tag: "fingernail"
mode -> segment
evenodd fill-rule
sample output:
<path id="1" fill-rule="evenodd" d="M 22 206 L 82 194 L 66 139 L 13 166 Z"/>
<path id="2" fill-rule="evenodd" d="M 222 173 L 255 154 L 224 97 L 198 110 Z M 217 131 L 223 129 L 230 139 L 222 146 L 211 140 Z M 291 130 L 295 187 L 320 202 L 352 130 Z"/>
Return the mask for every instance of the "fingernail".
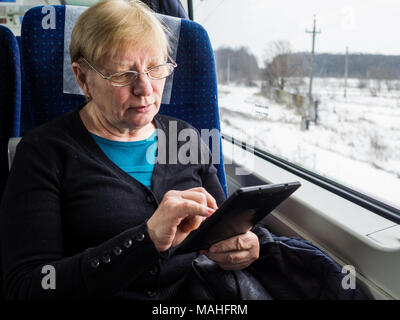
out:
<path id="1" fill-rule="evenodd" d="M 210 248 L 210 252 L 214 253 L 218 251 L 218 247 L 217 246 L 213 246 Z"/>

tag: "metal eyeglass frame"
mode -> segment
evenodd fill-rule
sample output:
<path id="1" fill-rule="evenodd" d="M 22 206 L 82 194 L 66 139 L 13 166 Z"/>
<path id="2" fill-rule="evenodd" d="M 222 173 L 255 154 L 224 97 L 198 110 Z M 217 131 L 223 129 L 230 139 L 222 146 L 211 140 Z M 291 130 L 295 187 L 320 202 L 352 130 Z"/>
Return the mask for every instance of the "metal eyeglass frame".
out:
<path id="1" fill-rule="evenodd" d="M 87 61 L 85 57 L 82 56 L 81 59 L 94 71 L 104 79 L 110 81 L 110 84 L 117 87 L 121 87 L 130 85 L 130 83 L 138 79 L 139 75 L 142 74 L 146 74 L 149 79 L 156 80 L 160 80 L 165 78 L 172 74 L 177 66 L 177 63 L 168 55 L 169 60 L 170 59 L 171 63 L 167 63 L 155 66 L 154 66 L 143 72 L 139 72 L 132 70 L 130 70 L 122 72 L 115 73 L 108 76 L 103 75 L 102 73 L 95 68 Z M 152 77 L 149 73 L 156 68 L 162 66 L 166 66 L 170 67 L 171 73 L 166 76 L 159 78 Z M 135 78 L 128 83 L 126 84 L 119 84 L 112 81 L 112 77 L 127 74 L 127 73 L 134 74 Z"/>

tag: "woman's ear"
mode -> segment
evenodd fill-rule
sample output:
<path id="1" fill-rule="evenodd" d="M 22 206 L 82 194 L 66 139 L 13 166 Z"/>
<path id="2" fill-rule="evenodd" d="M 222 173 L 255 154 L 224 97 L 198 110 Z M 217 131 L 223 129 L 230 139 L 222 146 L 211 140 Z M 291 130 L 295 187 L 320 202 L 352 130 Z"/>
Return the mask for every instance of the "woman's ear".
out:
<path id="1" fill-rule="evenodd" d="M 87 80 L 87 70 L 82 67 L 79 63 L 75 62 L 73 62 L 72 65 L 72 69 L 73 71 L 77 82 L 82 91 L 84 92 L 86 99 L 91 99 L 91 96 L 88 89 Z"/>

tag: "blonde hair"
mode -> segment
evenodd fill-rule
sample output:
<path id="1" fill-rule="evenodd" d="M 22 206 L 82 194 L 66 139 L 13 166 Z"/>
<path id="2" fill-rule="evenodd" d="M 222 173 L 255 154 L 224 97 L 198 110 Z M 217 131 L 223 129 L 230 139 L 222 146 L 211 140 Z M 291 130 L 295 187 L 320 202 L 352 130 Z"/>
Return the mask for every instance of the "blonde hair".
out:
<path id="1" fill-rule="evenodd" d="M 95 4 L 82 13 L 78 19 L 73 29 L 71 37 L 70 50 L 71 62 L 76 62 L 83 56 L 93 64 L 100 64 L 105 57 L 114 57 L 117 52 L 121 50 L 124 51 L 133 46 L 146 47 L 160 47 L 160 53 L 166 58 L 170 49 L 167 37 L 169 31 L 158 19 L 150 8 L 143 3 L 137 0 L 105 0 Z"/>

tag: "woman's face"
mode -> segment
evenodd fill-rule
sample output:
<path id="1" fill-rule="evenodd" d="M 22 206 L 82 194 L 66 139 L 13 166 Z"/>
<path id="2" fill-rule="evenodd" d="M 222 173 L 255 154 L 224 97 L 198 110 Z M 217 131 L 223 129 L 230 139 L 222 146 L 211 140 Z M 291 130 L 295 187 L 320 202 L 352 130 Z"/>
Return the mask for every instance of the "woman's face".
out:
<path id="1" fill-rule="evenodd" d="M 165 79 L 155 80 L 150 80 L 146 74 L 142 74 L 129 85 L 122 87 L 118 87 L 111 85 L 110 81 L 104 79 L 91 69 L 88 69 L 86 80 L 89 93 L 92 99 L 90 102 L 107 122 L 111 125 L 121 130 L 127 129 L 132 130 L 137 130 L 145 127 L 151 123 L 154 117 L 159 112 L 165 81 Z M 165 63 L 162 53 L 154 48 L 133 48 L 121 53 L 114 57 L 105 59 L 100 66 L 94 67 L 106 76 L 114 73 L 132 70 L 139 72 L 143 72 L 153 66 Z"/>

